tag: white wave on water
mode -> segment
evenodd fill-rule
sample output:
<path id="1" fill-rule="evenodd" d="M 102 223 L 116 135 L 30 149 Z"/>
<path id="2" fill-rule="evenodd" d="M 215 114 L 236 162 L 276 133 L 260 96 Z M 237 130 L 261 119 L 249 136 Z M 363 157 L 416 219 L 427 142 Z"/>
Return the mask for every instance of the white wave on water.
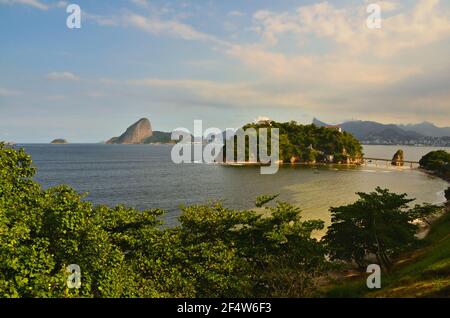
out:
<path id="1" fill-rule="evenodd" d="M 362 172 L 373 173 L 391 173 L 394 171 L 392 170 L 381 170 L 377 169 L 373 170 L 369 169 L 361 169 L 363 170 L 358 170 Z"/>
<path id="2" fill-rule="evenodd" d="M 442 191 L 438 191 L 436 194 L 439 199 L 438 199 L 434 202 L 432 203 L 437 205 L 441 204 L 445 204 L 443 203 L 447 202 L 445 195 L 445 190 L 440 190 Z"/>

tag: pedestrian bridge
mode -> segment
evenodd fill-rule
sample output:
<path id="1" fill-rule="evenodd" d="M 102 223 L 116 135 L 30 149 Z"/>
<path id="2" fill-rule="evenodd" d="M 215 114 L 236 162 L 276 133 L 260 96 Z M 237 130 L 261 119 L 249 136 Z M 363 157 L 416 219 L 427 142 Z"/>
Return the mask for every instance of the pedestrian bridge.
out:
<path id="1" fill-rule="evenodd" d="M 392 159 L 376 158 L 363 158 L 363 164 L 365 165 L 369 165 L 369 164 L 377 166 L 393 166 L 392 163 Z M 420 166 L 419 162 L 415 161 L 413 161 L 403 160 L 404 165 L 401 167 L 419 168 Z"/>

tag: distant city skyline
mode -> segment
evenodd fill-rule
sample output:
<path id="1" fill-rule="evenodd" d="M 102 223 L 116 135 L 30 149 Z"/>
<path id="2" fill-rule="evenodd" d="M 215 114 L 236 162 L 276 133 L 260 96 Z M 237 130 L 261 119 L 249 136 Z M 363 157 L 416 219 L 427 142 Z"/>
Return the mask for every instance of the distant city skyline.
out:
<path id="1" fill-rule="evenodd" d="M 100 142 L 116 136 L 141 117 L 149 118 L 154 130 L 170 131 L 179 127 L 191 129 L 195 119 L 202 119 L 205 125 L 221 128 L 236 128 L 259 117 L 268 117 L 277 121 L 295 120 L 301 123 L 311 123 L 313 117 L 333 124 L 351 120 L 363 120 L 397 124 L 431 122 L 441 127 L 450 125 L 450 1 L 435 0 L 375 1 L 353 0 L 323 1 L 272 0 L 226 1 L 165 1 L 161 0 L 73 1 L 82 8 L 82 29 L 68 29 L 66 23 L 68 2 L 55 0 L 0 0 L 0 136 L 0 140 L 20 142 L 49 142 L 56 138 L 64 138 L 71 142 Z M 367 6 L 371 3 L 379 4 L 382 11 L 382 29 L 367 29 Z"/>

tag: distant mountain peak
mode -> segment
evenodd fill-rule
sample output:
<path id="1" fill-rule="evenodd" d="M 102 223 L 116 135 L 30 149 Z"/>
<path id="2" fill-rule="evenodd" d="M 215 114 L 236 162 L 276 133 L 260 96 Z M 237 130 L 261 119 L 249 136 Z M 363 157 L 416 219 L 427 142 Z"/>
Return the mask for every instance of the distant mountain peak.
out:
<path id="1" fill-rule="evenodd" d="M 320 120 L 314 117 L 312 123 L 314 125 L 318 127 L 328 126 L 328 124 L 324 122 L 320 121 Z"/>
<path id="2" fill-rule="evenodd" d="M 114 137 L 107 141 L 108 144 L 139 144 L 144 143 L 147 139 L 153 135 L 153 133 L 150 121 L 146 118 L 142 118 L 129 127 L 127 129 L 122 135 L 118 137 Z"/>

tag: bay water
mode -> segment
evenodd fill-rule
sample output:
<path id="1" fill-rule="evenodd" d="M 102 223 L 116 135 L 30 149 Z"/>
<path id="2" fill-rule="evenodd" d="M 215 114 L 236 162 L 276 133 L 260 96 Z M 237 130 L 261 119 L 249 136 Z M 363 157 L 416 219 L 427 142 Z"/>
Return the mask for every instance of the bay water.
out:
<path id="1" fill-rule="evenodd" d="M 356 192 L 371 192 L 378 186 L 400 193 L 406 193 L 411 197 L 417 199 L 415 203 L 438 203 L 444 201 L 444 191 L 448 186 L 447 182 L 424 173 L 418 169 L 398 168 L 390 166 L 340 166 L 336 165 L 324 166 L 288 165 L 282 166 L 276 175 L 261 175 L 259 167 L 230 167 L 214 164 L 174 164 L 170 157 L 171 145 L 127 145 L 81 144 L 54 145 L 46 144 L 19 144 L 30 154 L 37 169 L 36 180 L 46 187 L 62 184 L 68 184 L 81 193 L 87 193 L 86 199 L 96 204 L 104 204 L 112 206 L 122 204 L 140 209 L 160 208 L 167 211 L 164 220 L 168 226 L 175 224 L 180 213 L 180 206 L 206 203 L 212 201 L 222 201 L 225 206 L 238 209 L 252 208 L 256 197 L 265 194 L 280 194 L 279 199 L 299 206 L 302 210 L 305 219 L 323 219 L 328 225 L 330 221 L 329 207 L 351 203 L 357 198 Z M 394 146 L 364 146 L 364 152 L 367 157 L 385 158 L 390 159 L 398 148 L 404 149 L 405 160 L 418 161 L 423 155 L 437 148 Z"/>

